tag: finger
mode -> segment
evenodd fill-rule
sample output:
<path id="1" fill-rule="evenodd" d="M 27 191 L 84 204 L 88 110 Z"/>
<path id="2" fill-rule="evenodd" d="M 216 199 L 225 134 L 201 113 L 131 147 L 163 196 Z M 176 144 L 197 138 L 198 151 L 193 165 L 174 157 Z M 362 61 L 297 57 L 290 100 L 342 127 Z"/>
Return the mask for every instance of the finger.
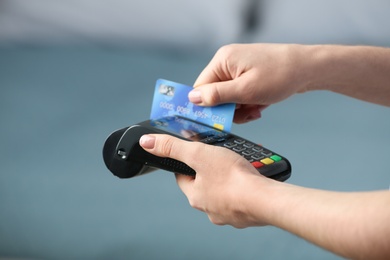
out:
<path id="1" fill-rule="evenodd" d="M 182 191 L 187 197 L 191 194 L 194 180 L 196 179 L 192 176 L 185 175 L 177 173 L 178 174 L 175 174 L 177 184 Z"/>
<path id="2" fill-rule="evenodd" d="M 186 141 L 169 135 L 159 134 L 148 134 L 142 136 L 139 141 L 140 146 L 150 153 L 156 155 L 156 156 L 172 158 L 181 161 L 185 163 L 195 170 L 196 170 L 198 159 L 200 157 L 196 155 L 201 154 L 201 145 L 206 146 L 203 143 Z"/>
<path id="3" fill-rule="evenodd" d="M 204 69 L 199 75 L 194 84 L 194 88 L 196 88 L 202 85 L 208 84 L 210 83 L 222 81 L 218 75 L 214 70 L 213 68 L 215 67 L 212 60 Z"/>
<path id="4" fill-rule="evenodd" d="M 220 56 L 220 52 L 218 51 L 214 56 L 209 63 L 198 76 L 194 84 L 195 89 L 199 86 L 211 83 L 216 82 L 224 81 L 232 79 L 232 78 L 229 73 L 228 74 L 226 68 L 224 69 L 225 66 L 222 64 L 225 64 L 224 59 L 225 58 L 219 58 Z"/>
<path id="5" fill-rule="evenodd" d="M 262 111 L 267 107 L 269 107 L 266 105 L 241 105 L 240 108 L 235 111 L 234 117 L 233 121 L 238 124 L 245 123 L 261 118 L 262 114 Z"/>
<path id="6" fill-rule="evenodd" d="M 261 113 L 256 107 L 252 107 L 250 108 L 242 108 L 238 110 L 236 110 L 234 115 L 233 122 L 239 124 L 245 123 L 256 120 L 260 118 L 261 118 Z"/>
<path id="7" fill-rule="evenodd" d="M 214 106 L 219 104 L 228 103 L 245 103 L 246 95 L 243 95 L 242 90 L 243 89 L 242 84 L 243 80 L 242 78 L 238 79 L 219 82 L 210 83 L 199 86 L 194 89 L 189 93 L 188 97 L 191 102 L 197 105 L 206 106 Z"/>
<path id="8" fill-rule="evenodd" d="M 202 143 L 200 143 L 185 141 L 169 135 L 153 134 L 147 134 L 149 135 L 144 135 L 140 138 L 139 143 L 145 150 L 157 156 L 163 157 L 167 157 L 175 159 L 181 161 L 185 163 L 191 167 L 196 171 L 196 165 L 198 164 L 191 159 L 196 156 L 196 149 L 193 148 L 193 146 L 197 146 Z M 193 187 L 194 177 L 181 174 L 175 174 L 176 180 L 179 187 L 188 199 L 191 196 Z M 191 156 L 194 154 L 191 154 L 195 152 L 195 156 Z"/>

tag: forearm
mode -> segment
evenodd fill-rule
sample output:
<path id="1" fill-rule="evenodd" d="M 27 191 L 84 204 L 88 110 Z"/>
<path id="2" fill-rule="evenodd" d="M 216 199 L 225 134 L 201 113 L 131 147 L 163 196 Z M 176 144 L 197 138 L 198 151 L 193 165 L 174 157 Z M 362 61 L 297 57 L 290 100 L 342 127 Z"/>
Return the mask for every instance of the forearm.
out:
<path id="1" fill-rule="evenodd" d="M 390 259 L 390 191 L 351 193 L 331 192 L 304 188 L 283 183 L 273 183 L 261 191 L 267 193 L 267 199 L 261 202 L 266 204 L 258 208 L 254 205 L 252 214 L 264 214 L 269 224 L 282 228 L 326 249 L 348 258 L 359 259 Z M 258 202 L 260 197 L 265 198 L 260 192 L 256 195 Z"/>
<path id="2" fill-rule="evenodd" d="M 303 69 L 310 71 L 307 75 L 305 90 L 328 90 L 370 102 L 386 106 L 390 106 L 390 48 L 362 46 L 313 45 L 315 46 L 306 46 L 305 54 L 307 58 Z"/>

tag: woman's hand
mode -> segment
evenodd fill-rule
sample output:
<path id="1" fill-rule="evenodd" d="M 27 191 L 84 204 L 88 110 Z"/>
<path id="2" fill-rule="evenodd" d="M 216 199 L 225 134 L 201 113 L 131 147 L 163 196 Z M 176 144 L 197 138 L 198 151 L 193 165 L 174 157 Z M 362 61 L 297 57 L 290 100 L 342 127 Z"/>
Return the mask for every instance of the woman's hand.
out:
<path id="1" fill-rule="evenodd" d="M 261 116 L 261 111 L 269 105 L 281 101 L 298 92 L 303 92 L 307 87 L 306 68 L 307 64 L 303 56 L 307 54 L 307 46 L 297 45 L 255 44 L 235 44 L 225 46 L 219 49 L 211 61 L 199 76 L 194 84 L 195 89 L 189 95 L 190 101 L 198 105 L 211 106 L 223 103 L 237 103 L 236 111 L 234 119 L 235 123 L 242 123 L 256 119 Z"/>
<path id="2" fill-rule="evenodd" d="M 206 213 L 212 223 L 220 225 L 228 224 L 238 228 L 253 226 L 259 226 L 268 224 L 264 218 L 252 215 L 250 211 L 252 202 L 261 205 L 261 200 L 252 199 L 252 196 L 257 194 L 262 191 L 259 187 L 266 185 L 275 181 L 266 178 L 259 174 L 255 168 L 246 160 L 241 156 L 225 148 L 204 144 L 200 142 L 194 142 L 186 141 L 167 135 L 154 135 L 150 134 L 142 137 L 139 144 L 147 151 L 158 156 L 176 159 L 185 163 L 196 171 L 195 177 L 180 174 L 176 174 L 177 182 L 179 186 L 188 199 L 191 206 Z"/>

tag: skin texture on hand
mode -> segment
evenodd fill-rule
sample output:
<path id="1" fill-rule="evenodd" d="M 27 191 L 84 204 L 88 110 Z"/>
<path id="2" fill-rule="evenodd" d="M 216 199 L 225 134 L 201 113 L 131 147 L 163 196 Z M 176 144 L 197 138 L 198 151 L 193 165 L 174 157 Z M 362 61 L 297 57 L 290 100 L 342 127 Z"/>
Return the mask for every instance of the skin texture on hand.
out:
<path id="1" fill-rule="evenodd" d="M 237 154 L 227 149 L 196 142 L 184 141 L 168 135 L 145 135 L 140 140 L 140 145 L 147 151 L 157 156 L 168 157 L 184 162 L 196 171 L 195 177 L 176 174 L 177 183 L 188 199 L 191 206 L 206 213 L 212 223 L 223 225 L 227 224 L 239 228 L 254 226 L 272 225 L 284 229 L 328 250 L 347 258 L 360 259 L 390 259 L 390 191 L 382 191 L 346 193 L 326 191 L 306 188 L 275 181 L 258 174 L 251 164 Z M 314 90 L 327 90 L 381 105 L 390 106 L 390 49 L 386 48 L 363 46 L 314 45 L 243 44 L 225 46 L 220 49 L 199 76 L 195 83 L 194 90 L 188 94 L 190 101 L 196 104 L 209 106 L 232 102 L 237 103 L 234 120 L 238 124 L 260 118 L 262 110 L 268 106 L 281 101 L 294 94 Z"/>
<path id="2" fill-rule="evenodd" d="M 238 228 L 267 224 L 257 219 L 252 221 L 250 215 L 246 214 L 246 206 L 238 202 L 248 195 L 248 191 L 252 188 L 257 189 L 254 185 L 254 182 L 267 183 L 272 181 L 258 174 L 257 170 L 246 160 L 241 156 L 225 148 L 208 145 L 198 142 L 189 142 L 165 135 L 147 135 L 140 139 L 140 145 L 148 151 L 158 156 L 174 158 L 183 161 L 197 172 L 196 178 L 189 176 L 178 174 L 176 175 L 178 185 L 187 197 L 191 206 L 206 213 L 212 223 L 221 225 L 228 224 Z"/>
<path id="3" fill-rule="evenodd" d="M 243 44 L 234 44 L 221 47 L 213 58 L 201 73 L 194 84 L 194 89 L 189 95 L 190 101 L 198 105 L 212 106 L 217 104 L 233 102 L 238 104 L 234 119 L 235 123 L 242 123 L 259 118 L 259 112 L 269 105 L 279 102 L 297 93 L 301 93 L 311 90 L 329 90 L 363 100 L 383 105 L 390 106 L 390 88 L 388 82 L 390 82 L 390 49 L 377 47 L 355 46 L 319 45 Z"/>
<path id="4" fill-rule="evenodd" d="M 187 197 L 191 206 L 206 213 L 212 223 L 219 225 L 231 225 L 237 228 L 243 228 L 253 226 L 273 225 L 288 231 L 324 248 L 347 258 L 362 259 L 389 259 L 390 253 L 390 191 L 363 192 L 347 193 L 325 191 L 301 187 L 269 179 L 257 173 L 251 164 L 237 154 L 223 147 L 217 147 L 197 142 L 190 142 L 166 135 L 147 135 L 140 138 L 140 145 L 147 151 L 157 156 L 173 158 L 184 162 L 196 171 L 195 177 L 178 174 L 176 176 L 178 185 Z"/>
<path id="5" fill-rule="evenodd" d="M 237 110 L 235 115 L 234 122 L 238 123 L 242 123 L 259 118 L 259 112 L 269 105 L 283 100 L 299 91 L 303 91 L 304 86 L 300 85 L 300 82 L 294 81 L 296 71 L 288 69 L 292 67 L 296 68 L 299 64 L 295 64 L 295 57 L 301 48 L 297 45 L 288 45 L 282 46 L 249 44 L 247 45 L 228 45 L 220 48 L 212 60 L 202 72 L 194 84 L 195 90 L 189 94 L 190 101 L 200 105 L 212 106 L 223 103 L 237 103 Z"/>

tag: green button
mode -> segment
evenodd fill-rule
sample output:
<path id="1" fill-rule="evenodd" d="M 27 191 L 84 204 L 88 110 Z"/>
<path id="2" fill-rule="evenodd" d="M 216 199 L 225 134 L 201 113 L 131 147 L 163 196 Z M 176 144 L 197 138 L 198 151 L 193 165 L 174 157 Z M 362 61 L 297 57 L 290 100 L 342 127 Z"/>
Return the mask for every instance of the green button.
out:
<path id="1" fill-rule="evenodd" d="M 277 155 L 272 155 L 274 156 L 269 157 L 276 162 L 277 162 L 281 160 L 283 159 L 281 157 Z"/>

